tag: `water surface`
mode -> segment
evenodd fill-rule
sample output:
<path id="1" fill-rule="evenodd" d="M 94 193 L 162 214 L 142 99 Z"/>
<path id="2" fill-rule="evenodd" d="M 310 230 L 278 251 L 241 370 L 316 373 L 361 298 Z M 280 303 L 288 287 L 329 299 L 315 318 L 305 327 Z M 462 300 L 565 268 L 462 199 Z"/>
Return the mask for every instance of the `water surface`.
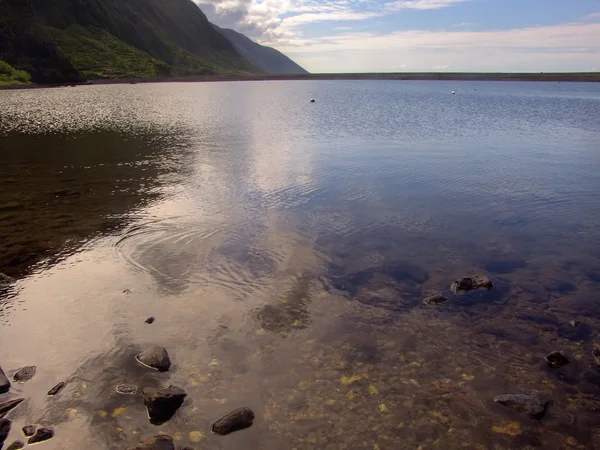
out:
<path id="1" fill-rule="evenodd" d="M 0 271 L 17 279 L 0 297 L 0 363 L 9 376 L 25 365 L 37 365 L 37 376 L 0 399 L 22 396 L 28 400 L 8 416 L 14 423 L 10 439 L 19 439 L 21 426 L 31 423 L 55 427 L 56 437 L 43 445 L 48 449 L 123 448 L 162 430 L 174 436 L 178 444 L 207 449 L 483 449 L 600 447 L 599 376 L 591 351 L 600 339 L 597 299 L 600 275 L 600 85 L 569 83 L 346 81 L 272 82 L 100 86 L 0 93 Z M 121 382 L 145 386 L 177 385 L 188 391 L 188 398 L 173 420 L 158 428 L 148 422 L 141 397 L 119 396 L 113 387 Z M 538 422 L 521 417 L 492 402 L 493 395 L 534 390 L 554 401 L 546 417 Z M 478 272 L 491 276 L 495 288 L 454 297 L 436 307 L 422 304 L 423 297 L 448 291 L 453 279 Z M 210 435 L 210 423 L 240 405 L 254 408 L 257 418 L 252 428 L 226 437 Z M 167 347 L 175 366 L 167 373 L 153 373 L 135 363 L 134 355 L 149 343 Z M 561 370 L 548 369 L 543 357 L 557 348 L 566 352 L 573 362 Z M 44 394 L 60 380 L 68 386 L 54 399 Z M 151 326 L 143 322 L 150 315 L 157 317 Z"/>

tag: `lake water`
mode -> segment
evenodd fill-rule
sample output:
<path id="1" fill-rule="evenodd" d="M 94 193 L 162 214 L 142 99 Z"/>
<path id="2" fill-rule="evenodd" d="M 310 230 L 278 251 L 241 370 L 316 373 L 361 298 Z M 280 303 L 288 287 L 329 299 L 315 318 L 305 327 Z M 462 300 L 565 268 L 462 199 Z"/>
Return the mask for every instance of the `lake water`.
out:
<path id="1" fill-rule="evenodd" d="M 591 352 L 600 338 L 600 84 L 548 83 L 353 81 L 254 82 L 120 85 L 0 92 L 0 272 L 17 279 L 0 293 L 0 365 L 10 377 L 22 366 L 37 365 L 36 377 L 1 396 L 0 401 L 19 396 L 27 400 L 8 415 L 14 426 L 7 444 L 23 437 L 20 428 L 30 423 L 55 427 L 56 437 L 42 445 L 49 449 L 123 449 L 161 431 L 173 435 L 177 444 L 200 449 L 532 449 L 600 448 L 600 373 Z M 159 427 L 149 424 L 141 396 L 123 396 L 114 390 L 120 382 L 154 387 L 172 384 L 187 390 L 188 398 L 172 420 Z M 493 402 L 494 395 L 534 391 L 553 402 L 542 421 L 531 420 Z M 477 273 L 490 275 L 495 288 L 456 296 L 436 307 L 422 303 L 425 296 L 449 292 L 452 280 Z M 210 434 L 210 423 L 239 406 L 250 406 L 257 415 L 253 427 L 224 437 Z M 134 357 L 146 345 L 166 346 L 174 364 L 169 372 L 159 374 L 137 364 Z M 563 350 L 572 362 L 561 369 L 549 369 L 544 358 L 552 350 Z M 60 380 L 68 384 L 55 398 L 45 393 Z"/>

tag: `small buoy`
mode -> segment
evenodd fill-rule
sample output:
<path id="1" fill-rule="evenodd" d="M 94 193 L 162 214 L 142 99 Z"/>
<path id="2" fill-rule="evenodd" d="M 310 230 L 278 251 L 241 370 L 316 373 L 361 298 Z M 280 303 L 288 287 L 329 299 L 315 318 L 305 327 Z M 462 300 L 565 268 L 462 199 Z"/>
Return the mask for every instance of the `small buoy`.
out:
<path id="1" fill-rule="evenodd" d="M 455 95 L 455 91 L 454 90 L 450 93 L 453 95 Z"/>
<path id="2" fill-rule="evenodd" d="M 311 103 L 315 103 L 315 99 L 314 98 L 310 100 Z"/>

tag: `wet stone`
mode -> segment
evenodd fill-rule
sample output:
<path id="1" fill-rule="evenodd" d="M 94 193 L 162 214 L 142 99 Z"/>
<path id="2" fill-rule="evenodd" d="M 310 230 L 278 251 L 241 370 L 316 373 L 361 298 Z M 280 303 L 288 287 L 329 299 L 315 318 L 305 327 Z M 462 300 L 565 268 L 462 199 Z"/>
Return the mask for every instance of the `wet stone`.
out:
<path id="1" fill-rule="evenodd" d="M 592 354 L 594 358 L 597 365 L 600 365 L 600 348 L 597 347 L 593 350 Z"/>
<path id="2" fill-rule="evenodd" d="M 2 416 L 8 412 L 13 409 L 25 400 L 24 398 L 19 398 L 12 400 L 6 401 L 0 404 L 0 416 Z"/>
<path id="3" fill-rule="evenodd" d="M 54 435 L 54 430 L 51 428 L 47 428 L 43 427 L 38 429 L 34 435 L 28 440 L 28 444 L 31 444 L 45 441 L 50 439 L 55 436 Z"/>
<path id="4" fill-rule="evenodd" d="M 36 372 L 36 366 L 28 366 L 21 368 L 13 377 L 13 381 L 20 383 L 24 383 L 32 379 Z"/>
<path id="5" fill-rule="evenodd" d="M 154 323 L 155 319 L 156 318 L 152 316 L 148 318 L 145 321 L 146 324 L 150 324 Z"/>
<path id="6" fill-rule="evenodd" d="M 49 396 L 53 396 L 57 394 L 65 387 L 65 383 L 64 382 L 60 382 L 50 390 L 47 394 Z"/>
<path id="7" fill-rule="evenodd" d="M 25 443 L 21 441 L 16 441 L 14 442 L 8 446 L 6 450 L 17 450 L 21 449 L 25 447 Z"/>
<path id="8" fill-rule="evenodd" d="M 120 384 L 115 387 L 117 393 L 125 395 L 136 395 L 138 388 L 137 386 L 128 384 Z"/>
<path id="9" fill-rule="evenodd" d="M 236 431 L 242 430 L 251 427 L 255 416 L 252 410 L 246 407 L 242 407 L 233 411 L 212 424 L 211 428 L 212 432 L 221 435 L 226 435 Z"/>
<path id="10" fill-rule="evenodd" d="M 36 426 L 32 425 L 26 425 L 28 426 L 24 426 L 22 430 L 24 434 L 26 437 L 30 437 L 34 435 L 36 430 Z"/>
<path id="11" fill-rule="evenodd" d="M 558 368 L 562 367 L 566 365 L 570 362 L 567 356 L 563 352 L 559 351 L 555 351 L 546 356 L 546 360 L 549 367 L 554 368 Z"/>
<path id="12" fill-rule="evenodd" d="M 445 302 L 448 301 L 448 298 L 441 294 L 437 294 L 426 298 L 422 301 L 426 304 L 429 305 L 437 305 Z"/>
<path id="13" fill-rule="evenodd" d="M 471 277 L 464 277 L 454 281 L 450 287 L 453 293 L 457 294 L 459 292 L 465 292 L 476 289 L 485 289 L 489 290 L 492 289 L 493 285 L 492 281 L 487 276 L 480 274 L 476 274 Z"/>
<path id="14" fill-rule="evenodd" d="M 144 365 L 148 367 L 153 368 L 161 372 L 168 371 L 171 365 L 171 361 L 166 349 L 162 347 L 151 347 L 144 350 L 136 357 L 137 361 Z"/>
<path id="15" fill-rule="evenodd" d="M 127 450 L 174 450 L 173 439 L 171 436 L 162 434 L 153 437 L 128 448 Z"/>
<path id="16" fill-rule="evenodd" d="M 529 418 L 539 420 L 544 417 L 549 403 L 550 401 L 542 400 L 538 393 L 532 392 L 531 393 L 521 394 L 505 394 L 494 397 L 494 401 L 503 405 Z"/>
<path id="17" fill-rule="evenodd" d="M 151 423 L 157 425 L 162 424 L 170 420 L 182 404 L 187 394 L 183 389 L 174 386 L 170 386 L 164 389 L 144 388 L 142 392 L 145 404 L 147 408 L 148 415 Z"/>
<path id="18" fill-rule="evenodd" d="M 4 443 L 8 436 L 10 432 L 12 422 L 8 419 L 0 418 L 0 448 L 2 445 L 2 443 Z"/>
<path id="19" fill-rule="evenodd" d="M 8 392 L 11 386 L 10 381 L 9 381 L 1 367 L 0 368 L 0 394 Z"/>

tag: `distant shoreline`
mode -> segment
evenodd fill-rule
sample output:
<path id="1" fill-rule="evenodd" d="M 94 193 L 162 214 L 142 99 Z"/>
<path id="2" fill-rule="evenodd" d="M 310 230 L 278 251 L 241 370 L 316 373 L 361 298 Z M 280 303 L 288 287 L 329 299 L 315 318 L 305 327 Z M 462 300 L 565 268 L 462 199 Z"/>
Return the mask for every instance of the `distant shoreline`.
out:
<path id="1" fill-rule="evenodd" d="M 265 81 L 338 80 L 386 80 L 409 81 L 500 81 L 555 82 L 600 82 L 600 72 L 562 73 L 445 73 L 358 73 L 324 74 L 272 75 L 214 75 L 133 79 L 127 78 L 94 80 L 78 83 L 43 85 L 39 84 L 4 86 L 0 86 L 0 90 L 7 89 L 28 89 L 73 86 L 115 84 L 128 84 L 174 82 L 216 82 L 239 81 Z"/>

